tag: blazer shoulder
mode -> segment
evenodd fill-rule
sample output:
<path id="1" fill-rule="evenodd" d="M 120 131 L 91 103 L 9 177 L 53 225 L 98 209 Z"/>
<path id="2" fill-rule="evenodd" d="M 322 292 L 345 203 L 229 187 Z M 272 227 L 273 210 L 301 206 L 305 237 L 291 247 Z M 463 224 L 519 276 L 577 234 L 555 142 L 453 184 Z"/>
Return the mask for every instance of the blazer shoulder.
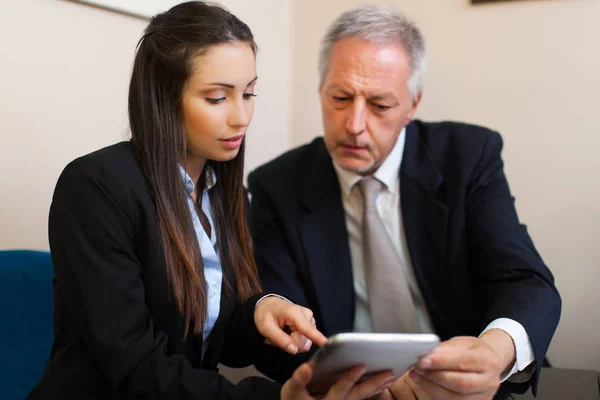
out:
<path id="1" fill-rule="evenodd" d="M 314 162 L 315 158 L 327 154 L 323 138 L 319 137 L 310 142 L 290 150 L 270 161 L 260 166 L 249 174 L 248 178 L 251 188 L 253 183 L 260 182 L 262 186 L 286 187 L 295 182 L 300 182 L 308 167 Z"/>
<path id="2" fill-rule="evenodd" d="M 498 132 L 488 128 L 478 125 L 451 121 L 429 122 L 415 121 L 418 132 L 423 141 L 430 145 L 442 144 L 449 145 L 453 145 L 459 148 L 479 148 L 487 142 L 502 142 L 502 138 Z"/>
<path id="3" fill-rule="evenodd" d="M 129 207 L 132 198 L 144 198 L 149 197 L 149 187 L 135 156 L 134 151 L 130 142 L 120 142 L 80 157 L 69 163 L 62 172 L 55 187 L 53 199 L 70 197 L 79 192 L 86 192 L 88 196 L 101 191 L 107 194 L 123 207 Z"/>
<path id="4" fill-rule="evenodd" d="M 64 169 L 59 179 L 59 183 L 66 180 L 72 184 L 82 183 L 84 181 L 91 181 L 100 182 L 104 184 L 130 186 L 143 178 L 143 174 L 135 156 L 132 146 L 129 142 L 122 142 L 105 147 L 83 156 L 77 158 L 69 163 Z"/>
<path id="5" fill-rule="evenodd" d="M 448 121 L 428 123 L 415 121 L 417 140 L 422 148 L 441 169 L 449 168 L 472 169 L 481 160 L 500 156 L 503 146 L 503 142 L 499 133 L 486 127 L 470 124 Z"/>

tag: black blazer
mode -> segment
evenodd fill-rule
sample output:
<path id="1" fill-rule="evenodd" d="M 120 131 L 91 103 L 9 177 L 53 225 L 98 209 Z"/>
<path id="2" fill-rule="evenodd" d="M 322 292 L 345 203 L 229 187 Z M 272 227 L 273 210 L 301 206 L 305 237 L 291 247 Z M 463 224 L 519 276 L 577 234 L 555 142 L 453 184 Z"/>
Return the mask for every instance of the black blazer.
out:
<path id="1" fill-rule="evenodd" d="M 408 246 L 417 279 L 437 334 L 444 340 L 460 335 L 478 336 L 488 323 L 501 316 L 520 322 L 526 330 L 534 348 L 537 366 L 536 379 L 543 359 L 559 320 L 561 303 L 552 275 L 538 254 L 524 226 L 520 225 L 504 171 L 501 157 L 502 141 L 498 133 L 479 127 L 455 123 L 426 123 L 415 121 L 407 126 L 405 150 L 400 171 L 401 206 Z M 318 327 L 326 336 L 353 330 L 355 305 L 350 252 L 338 179 L 322 138 L 317 138 L 311 143 L 291 151 L 259 168 L 249 175 L 249 188 L 252 195 L 253 233 L 257 260 L 264 289 L 284 293 L 314 311 Z M 278 380 L 284 380 L 304 357 L 286 357 L 278 352 L 262 359 L 258 367 Z M 277 362 L 278 368 L 270 368 Z"/>
<path id="2" fill-rule="evenodd" d="M 190 334 L 184 341 L 184 323 L 170 294 L 151 190 L 137 161 L 131 143 L 124 142 L 103 149 L 75 160 L 66 167 L 57 183 L 49 215 L 49 240 L 56 278 L 54 284 L 55 316 L 55 338 L 50 360 L 41 381 L 27 399 L 258 399 L 279 399 L 280 385 L 262 378 L 249 378 L 235 386 L 219 375 L 216 367 L 218 362 L 231 367 L 240 367 L 252 364 L 264 348 L 264 341 L 254 325 L 254 306 L 261 293 L 240 304 L 223 288 L 220 315 L 209 338 L 209 347 L 202 359 L 202 336 Z M 230 284 L 235 285 L 230 265 L 221 265 Z"/>

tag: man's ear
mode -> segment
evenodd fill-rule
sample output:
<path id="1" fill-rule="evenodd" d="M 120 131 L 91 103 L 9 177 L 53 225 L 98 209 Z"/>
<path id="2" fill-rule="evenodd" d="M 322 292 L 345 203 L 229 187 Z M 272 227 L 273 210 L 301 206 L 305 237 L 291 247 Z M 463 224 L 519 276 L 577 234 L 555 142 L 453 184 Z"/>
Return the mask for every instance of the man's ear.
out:
<path id="1" fill-rule="evenodd" d="M 418 106 L 420 103 L 422 96 L 422 92 L 419 92 L 415 98 L 413 99 L 413 103 L 411 109 L 407 115 L 407 119 L 406 124 L 408 124 L 413 118 L 415 113 L 416 113 Z"/>

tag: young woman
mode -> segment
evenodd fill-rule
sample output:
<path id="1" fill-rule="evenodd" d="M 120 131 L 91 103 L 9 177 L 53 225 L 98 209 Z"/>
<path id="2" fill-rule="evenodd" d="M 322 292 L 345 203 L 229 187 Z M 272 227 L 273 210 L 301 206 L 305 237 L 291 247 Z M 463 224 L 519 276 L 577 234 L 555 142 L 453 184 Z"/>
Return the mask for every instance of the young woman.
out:
<path id="1" fill-rule="evenodd" d="M 268 342 L 292 353 L 308 350 L 312 341 L 321 345 L 327 340 L 316 330 L 311 312 L 275 295 L 261 293 L 245 213 L 245 196 L 242 182 L 245 134 L 253 113 L 256 80 L 255 45 L 251 31 L 244 23 L 218 5 L 189 1 L 153 18 L 140 41 L 135 60 L 129 94 L 130 141 L 110 146 L 72 161 L 59 177 L 49 215 L 49 239 L 55 270 L 55 341 L 45 374 L 28 399 L 217 399 L 242 398 L 309 399 L 305 386 L 311 375 L 311 365 L 303 364 L 283 387 L 263 378 L 248 378 L 235 386 L 218 374 L 217 362 L 234 367 L 251 365 Z M 381 391 L 390 375 L 385 373 L 365 383 L 355 384 L 364 371 L 357 367 L 333 387 L 327 398 L 363 398 Z"/>

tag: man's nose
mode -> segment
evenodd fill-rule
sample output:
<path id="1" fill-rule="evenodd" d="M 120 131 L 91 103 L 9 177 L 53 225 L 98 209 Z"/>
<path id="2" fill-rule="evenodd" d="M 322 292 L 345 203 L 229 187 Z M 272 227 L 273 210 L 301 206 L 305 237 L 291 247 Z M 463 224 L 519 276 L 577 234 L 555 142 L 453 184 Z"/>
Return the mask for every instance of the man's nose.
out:
<path id="1" fill-rule="evenodd" d="M 345 127 L 348 133 L 352 135 L 358 135 L 362 133 L 366 128 L 366 109 L 364 101 L 358 99 L 353 102 L 351 106 L 348 110 L 348 114 Z"/>

